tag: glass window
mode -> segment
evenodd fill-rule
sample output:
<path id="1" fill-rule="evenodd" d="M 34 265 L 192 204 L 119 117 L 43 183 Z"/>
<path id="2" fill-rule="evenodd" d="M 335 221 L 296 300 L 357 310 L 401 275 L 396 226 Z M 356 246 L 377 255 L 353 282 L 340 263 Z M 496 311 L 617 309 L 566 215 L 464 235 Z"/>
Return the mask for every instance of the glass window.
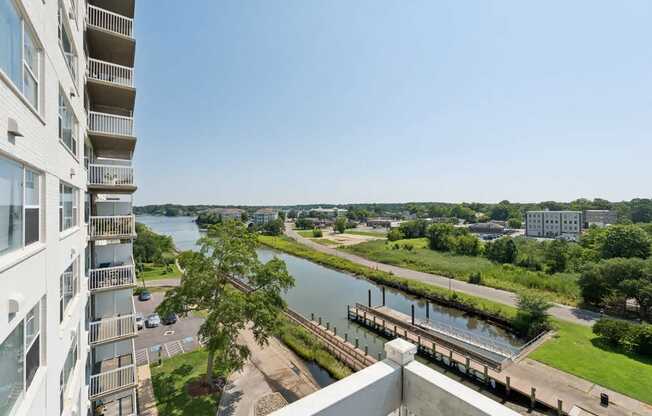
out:
<path id="1" fill-rule="evenodd" d="M 23 388 L 23 364 L 24 360 L 23 329 L 23 323 L 22 321 L 0 345 L 0 373 L 3 375 L 0 378 L 0 415 L 4 416 L 9 414 L 16 403 L 22 396 Z"/>
<path id="2" fill-rule="evenodd" d="M 64 401 L 64 393 L 67 387 L 71 374 L 75 368 L 78 356 L 78 351 L 77 334 L 75 333 L 72 338 L 71 345 L 62 369 L 60 373 L 60 412 L 63 413 Z"/>
<path id="3" fill-rule="evenodd" d="M 59 88 L 59 97 L 58 128 L 59 138 L 70 151 L 77 157 L 77 139 L 78 123 L 73 113 L 72 108 L 69 103 L 62 88 Z"/>
<path id="4" fill-rule="evenodd" d="M 67 307 L 78 292 L 79 288 L 79 255 L 64 272 L 60 275 L 60 322 L 63 321 L 65 312 Z"/>
<path id="5" fill-rule="evenodd" d="M 60 205 L 59 209 L 60 225 L 60 232 L 78 225 L 78 189 L 77 189 L 70 185 L 60 182 Z"/>
<path id="6" fill-rule="evenodd" d="M 66 25 L 64 16 L 66 16 L 62 3 L 59 4 L 58 19 L 58 33 L 59 43 L 62 49 L 65 61 L 70 71 L 72 78 L 76 81 L 77 74 L 76 71 L 76 66 L 77 58 L 76 53 L 72 45 L 70 34 Z"/>
<path id="7" fill-rule="evenodd" d="M 19 164 L 4 158 L 0 157 L 0 254 L 4 254 L 22 247 L 23 239 L 23 195 L 22 182 L 23 168 Z"/>
<path id="8" fill-rule="evenodd" d="M 40 174 L 37 173 L 29 169 L 25 169 L 25 246 L 40 240 Z"/>

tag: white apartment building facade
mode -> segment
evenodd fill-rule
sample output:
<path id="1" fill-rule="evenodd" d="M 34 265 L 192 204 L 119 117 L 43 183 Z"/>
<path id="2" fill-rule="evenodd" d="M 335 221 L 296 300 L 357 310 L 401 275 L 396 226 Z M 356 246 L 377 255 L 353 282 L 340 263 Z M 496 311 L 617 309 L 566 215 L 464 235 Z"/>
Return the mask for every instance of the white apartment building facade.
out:
<path id="1" fill-rule="evenodd" d="M 583 229 L 583 220 L 581 211 L 547 211 L 528 211 L 526 214 L 526 235 L 530 237 L 538 237 L 551 238 L 564 237 L 575 240 L 578 239 Z"/>
<path id="2" fill-rule="evenodd" d="M 278 211 L 274 209 L 270 208 L 263 208 L 255 211 L 253 217 L 253 223 L 256 225 L 263 225 L 269 222 L 276 220 L 278 217 Z"/>
<path id="3" fill-rule="evenodd" d="M 29 415 L 135 414 L 135 372 L 133 350 L 135 330 L 132 290 L 135 280 L 131 246 L 135 231 L 130 195 L 136 190 L 131 162 L 136 140 L 133 131 L 134 88 L 133 77 L 135 46 L 133 35 L 134 0 L 9 0 L 0 0 L 0 375 L 0 416 Z"/>

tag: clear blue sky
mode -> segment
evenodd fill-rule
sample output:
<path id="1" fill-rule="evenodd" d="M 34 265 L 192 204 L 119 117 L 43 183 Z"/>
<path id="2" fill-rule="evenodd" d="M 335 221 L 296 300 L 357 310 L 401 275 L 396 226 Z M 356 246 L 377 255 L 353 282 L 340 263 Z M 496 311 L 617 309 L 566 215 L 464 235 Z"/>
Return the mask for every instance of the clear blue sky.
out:
<path id="1" fill-rule="evenodd" d="M 162 203 L 269 204 L 428 201 L 534 201 L 600 197 L 615 200 L 650 197 L 652 186 L 652 1 L 632 1 L 343 1 L 139 0 L 136 13 L 137 145 L 135 159 L 138 187 L 135 204 Z"/>

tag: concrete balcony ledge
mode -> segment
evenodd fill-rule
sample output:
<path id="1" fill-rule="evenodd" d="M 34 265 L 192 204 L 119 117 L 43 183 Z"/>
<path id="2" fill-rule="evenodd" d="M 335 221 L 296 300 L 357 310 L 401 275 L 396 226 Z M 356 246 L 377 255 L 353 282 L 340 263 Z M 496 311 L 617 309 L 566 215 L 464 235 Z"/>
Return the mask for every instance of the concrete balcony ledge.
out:
<path id="1" fill-rule="evenodd" d="M 117 215 L 115 216 L 92 216 L 89 218 L 88 231 L 88 235 L 91 240 L 100 240 L 104 239 L 108 240 L 123 239 L 131 239 L 136 237 L 135 226 L 135 219 L 134 215 Z"/>
<path id="2" fill-rule="evenodd" d="M 519 416 L 516 412 L 449 378 L 414 360 L 416 346 L 402 339 L 396 339 L 384 345 L 388 358 L 335 383 L 287 406 L 271 414 L 275 416 L 306 416 L 310 415 L 327 416 L 349 415 L 370 416 L 406 415 L 423 416 Z"/>

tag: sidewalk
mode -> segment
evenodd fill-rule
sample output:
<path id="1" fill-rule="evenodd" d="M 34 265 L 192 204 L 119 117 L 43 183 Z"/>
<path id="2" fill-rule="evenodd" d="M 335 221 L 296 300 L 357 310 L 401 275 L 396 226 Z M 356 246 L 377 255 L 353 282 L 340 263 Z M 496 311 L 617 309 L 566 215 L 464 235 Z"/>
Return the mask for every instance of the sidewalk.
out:
<path id="1" fill-rule="evenodd" d="M 158 413 L 156 405 L 156 399 L 154 394 L 149 365 L 142 365 L 137 368 L 139 382 L 137 390 L 138 398 L 138 414 L 141 416 L 158 416 Z"/>

